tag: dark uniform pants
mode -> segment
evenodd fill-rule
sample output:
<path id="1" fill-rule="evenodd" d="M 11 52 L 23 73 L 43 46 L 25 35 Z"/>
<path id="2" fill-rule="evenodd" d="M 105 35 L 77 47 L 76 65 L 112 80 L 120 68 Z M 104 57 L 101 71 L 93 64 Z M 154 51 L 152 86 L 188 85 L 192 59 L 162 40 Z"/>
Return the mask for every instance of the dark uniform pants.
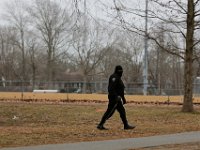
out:
<path id="1" fill-rule="evenodd" d="M 101 123 L 100 121 L 100 125 L 103 125 L 106 121 L 107 120 L 114 114 L 115 110 L 117 110 L 119 112 L 120 116 L 121 119 L 124 125 L 125 125 L 129 124 L 127 122 L 125 109 L 123 105 L 121 100 L 119 101 L 116 96 L 114 96 L 108 95 L 109 101 L 108 107 L 102 118 Z"/>

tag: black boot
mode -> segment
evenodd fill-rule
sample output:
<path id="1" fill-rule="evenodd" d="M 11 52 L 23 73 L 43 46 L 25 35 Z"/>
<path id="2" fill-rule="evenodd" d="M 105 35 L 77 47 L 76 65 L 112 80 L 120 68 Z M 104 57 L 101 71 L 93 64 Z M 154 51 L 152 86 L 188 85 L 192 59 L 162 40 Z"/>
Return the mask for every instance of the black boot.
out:
<path id="1" fill-rule="evenodd" d="M 99 124 L 97 127 L 97 129 L 102 130 L 109 130 L 103 126 L 104 125 Z"/>
<path id="2" fill-rule="evenodd" d="M 136 126 L 134 125 L 132 126 L 128 124 L 124 125 L 124 130 L 134 129 Z"/>

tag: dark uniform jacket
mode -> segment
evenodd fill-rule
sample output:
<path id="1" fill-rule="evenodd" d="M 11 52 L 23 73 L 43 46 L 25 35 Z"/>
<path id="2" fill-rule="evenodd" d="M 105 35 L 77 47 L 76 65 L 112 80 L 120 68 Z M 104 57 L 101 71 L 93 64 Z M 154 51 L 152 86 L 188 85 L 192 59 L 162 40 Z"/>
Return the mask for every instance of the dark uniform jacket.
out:
<path id="1" fill-rule="evenodd" d="M 123 81 L 122 81 L 120 76 L 116 73 L 115 73 L 111 75 L 109 79 L 108 92 L 109 96 L 115 97 L 117 100 L 117 98 L 119 95 L 122 99 L 124 104 L 125 102 L 126 104 L 126 100 L 124 96 L 124 91 L 125 87 Z"/>

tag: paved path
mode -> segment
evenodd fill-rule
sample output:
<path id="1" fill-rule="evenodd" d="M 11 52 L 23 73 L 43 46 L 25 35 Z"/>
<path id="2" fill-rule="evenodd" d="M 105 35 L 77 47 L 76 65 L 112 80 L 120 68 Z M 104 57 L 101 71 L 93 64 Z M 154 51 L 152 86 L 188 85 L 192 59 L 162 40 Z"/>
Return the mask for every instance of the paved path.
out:
<path id="1" fill-rule="evenodd" d="M 101 141 L 89 142 L 85 142 L 66 144 L 47 145 L 37 146 L 26 147 L 12 148 L 4 148 L 0 150 L 127 150 L 132 148 L 136 148 L 149 147 L 162 145 L 171 144 L 178 144 L 192 142 L 200 142 L 200 131 L 197 132 L 187 132 L 183 133 L 166 135 L 156 136 L 137 138 L 133 138 L 114 140 Z"/>

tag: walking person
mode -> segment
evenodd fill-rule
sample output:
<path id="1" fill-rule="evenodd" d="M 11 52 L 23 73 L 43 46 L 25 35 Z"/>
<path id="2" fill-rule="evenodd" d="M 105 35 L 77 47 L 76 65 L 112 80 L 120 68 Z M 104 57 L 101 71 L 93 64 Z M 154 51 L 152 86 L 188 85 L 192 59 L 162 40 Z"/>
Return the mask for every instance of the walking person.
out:
<path id="1" fill-rule="evenodd" d="M 124 129 L 126 130 L 129 129 L 133 129 L 136 127 L 134 126 L 129 125 L 126 117 L 126 113 L 125 109 L 123 105 L 126 104 L 126 100 L 124 96 L 124 89 L 125 87 L 122 80 L 121 79 L 123 73 L 123 69 L 122 66 L 119 65 L 115 67 L 115 70 L 113 74 L 109 77 L 108 94 L 109 104 L 108 102 L 108 107 L 101 120 L 97 127 L 97 129 L 102 130 L 106 130 L 106 128 L 104 126 L 105 123 L 114 113 L 116 109 L 119 112 L 120 116 L 121 119 L 124 125 Z"/>

